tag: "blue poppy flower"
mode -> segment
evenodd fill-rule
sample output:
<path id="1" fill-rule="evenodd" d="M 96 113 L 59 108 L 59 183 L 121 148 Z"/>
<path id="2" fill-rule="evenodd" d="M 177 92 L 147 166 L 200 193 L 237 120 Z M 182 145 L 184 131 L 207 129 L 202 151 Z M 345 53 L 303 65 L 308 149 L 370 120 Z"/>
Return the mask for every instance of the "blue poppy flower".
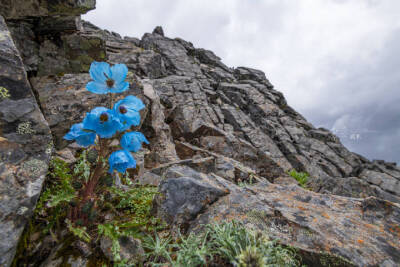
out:
<path id="1" fill-rule="evenodd" d="M 87 114 L 83 121 L 83 128 L 94 131 L 102 138 L 109 138 L 113 136 L 120 128 L 121 130 L 122 125 L 119 119 L 115 116 L 113 111 L 104 107 L 95 107 L 91 112 Z"/>
<path id="2" fill-rule="evenodd" d="M 90 92 L 98 94 L 116 93 L 120 93 L 126 91 L 129 87 L 129 83 L 125 81 L 128 71 L 128 70 L 125 64 L 117 64 L 110 67 L 109 63 L 103 62 L 97 62 L 95 61 L 91 64 L 89 72 L 91 77 L 94 81 L 89 82 L 86 87 Z"/>
<path id="3" fill-rule="evenodd" d="M 148 140 L 146 138 L 142 133 L 138 132 L 128 132 L 123 135 L 120 142 L 122 147 L 126 150 L 133 152 L 136 152 L 140 150 L 143 142 L 147 144 L 149 144 Z"/>
<path id="4" fill-rule="evenodd" d="M 122 124 L 123 124 L 123 128 L 120 130 L 123 131 L 129 129 L 132 125 L 136 126 L 140 124 L 140 115 L 139 111 L 145 107 L 145 106 L 142 101 L 138 98 L 132 95 L 130 95 L 119 101 L 114 105 L 113 109 L 115 113 L 119 118 Z"/>
<path id="5" fill-rule="evenodd" d="M 129 151 L 123 150 L 119 150 L 114 152 L 109 156 L 109 164 L 110 168 L 109 169 L 109 173 L 111 173 L 115 170 L 116 170 L 121 173 L 125 173 L 126 169 L 129 168 L 136 168 L 136 162 Z"/>
<path id="6" fill-rule="evenodd" d="M 91 131 L 87 131 L 83 129 L 83 123 L 77 123 L 79 124 L 74 124 L 70 129 L 70 130 L 64 137 L 64 139 L 69 140 L 74 140 L 80 145 L 86 147 L 94 144 L 96 136 L 96 133 L 95 133 Z"/>

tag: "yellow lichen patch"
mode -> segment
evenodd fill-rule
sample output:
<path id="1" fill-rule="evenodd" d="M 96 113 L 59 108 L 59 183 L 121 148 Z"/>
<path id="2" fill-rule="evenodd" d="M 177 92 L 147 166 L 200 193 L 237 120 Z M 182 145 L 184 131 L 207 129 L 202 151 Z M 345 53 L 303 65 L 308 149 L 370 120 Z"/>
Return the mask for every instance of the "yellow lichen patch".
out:
<path id="1" fill-rule="evenodd" d="M 33 128 L 32 130 L 31 122 L 27 121 L 28 122 L 23 122 L 18 125 L 17 128 L 17 133 L 21 135 L 26 134 L 34 134 L 36 132 Z"/>
<path id="2" fill-rule="evenodd" d="M 1 87 L 0 85 L 0 99 L 5 99 L 10 97 L 11 95 L 9 93 L 8 89 L 4 88 L 6 87 Z"/>

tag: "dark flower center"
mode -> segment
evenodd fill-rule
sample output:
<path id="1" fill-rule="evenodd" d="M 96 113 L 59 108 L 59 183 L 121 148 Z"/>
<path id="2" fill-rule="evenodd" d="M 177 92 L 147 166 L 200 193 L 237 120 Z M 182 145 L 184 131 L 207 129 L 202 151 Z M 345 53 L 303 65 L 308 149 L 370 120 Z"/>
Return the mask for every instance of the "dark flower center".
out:
<path id="1" fill-rule="evenodd" d="M 107 113 L 102 113 L 100 116 L 100 121 L 103 122 L 107 122 L 108 121 L 108 117 L 109 117 Z"/>
<path id="2" fill-rule="evenodd" d="M 114 86 L 115 82 L 115 81 L 109 78 L 106 80 L 107 87 L 108 86 L 110 88 L 112 88 Z"/>
<path id="3" fill-rule="evenodd" d="M 123 114 L 127 113 L 127 108 L 124 106 L 120 106 L 119 109 L 120 113 Z"/>

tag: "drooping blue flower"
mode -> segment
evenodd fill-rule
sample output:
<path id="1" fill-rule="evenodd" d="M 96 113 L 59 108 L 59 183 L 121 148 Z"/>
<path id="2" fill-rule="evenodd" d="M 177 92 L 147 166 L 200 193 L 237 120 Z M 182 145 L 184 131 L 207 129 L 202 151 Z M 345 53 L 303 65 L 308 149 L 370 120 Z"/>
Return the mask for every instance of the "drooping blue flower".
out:
<path id="1" fill-rule="evenodd" d="M 83 128 L 83 123 L 79 123 L 71 126 L 70 130 L 63 138 L 67 140 L 74 140 L 80 145 L 86 147 L 90 145 L 93 145 L 95 141 L 96 135 L 94 132 L 90 131 L 85 131 Z"/>
<path id="2" fill-rule="evenodd" d="M 143 142 L 147 144 L 149 144 L 148 140 L 146 138 L 142 133 L 138 132 L 128 132 L 123 135 L 120 142 L 122 147 L 126 150 L 133 152 L 136 152 L 140 150 Z"/>
<path id="3" fill-rule="evenodd" d="M 126 169 L 129 168 L 135 168 L 136 166 L 136 162 L 129 151 L 123 150 L 119 150 L 114 152 L 109 156 L 109 164 L 110 168 L 109 169 L 109 173 L 111 173 L 115 170 L 116 170 L 121 173 L 125 173 Z"/>
<path id="4" fill-rule="evenodd" d="M 94 61 L 91 65 L 89 71 L 90 75 L 93 80 L 87 84 L 86 88 L 91 92 L 98 94 L 116 93 L 120 93 L 126 91 L 129 87 L 129 83 L 125 81 L 128 71 L 128 70 L 125 64 L 117 64 L 110 67 L 109 63 L 103 62 L 98 62 Z"/>
<path id="5" fill-rule="evenodd" d="M 120 119 L 120 120 L 123 125 L 122 129 L 120 130 L 123 131 L 129 129 L 132 125 L 136 126 L 140 124 L 140 115 L 139 111 L 145 107 L 145 106 L 142 101 L 138 98 L 132 95 L 130 95 L 119 101 L 114 105 L 113 109 L 115 113 Z"/>
<path id="6" fill-rule="evenodd" d="M 95 107 L 91 112 L 87 114 L 83 121 L 83 128 L 94 131 L 102 138 L 109 138 L 113 136 L 117 131 L 121 129 L 122 125 L 119 119 L 115 115 L 113 111 L 104 107 Z"/>

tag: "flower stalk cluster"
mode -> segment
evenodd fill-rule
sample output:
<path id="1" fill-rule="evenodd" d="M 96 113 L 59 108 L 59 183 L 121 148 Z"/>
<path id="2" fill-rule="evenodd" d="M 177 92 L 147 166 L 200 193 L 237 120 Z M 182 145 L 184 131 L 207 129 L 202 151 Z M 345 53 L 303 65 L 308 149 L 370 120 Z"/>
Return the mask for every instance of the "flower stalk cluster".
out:
<path id="1" fill-rule="evenodd" d="M 113 105 L 113 94 L 124 92 L 129 89 L 129 83 L 125 81 L 128 71 L 127 67 L 123 64 L 118 64 L 111 66 L 107 63 L 103 62 L 92 62 L 89 72 L 92 79 L 85 88 L 92 93 L 109 95 L 109 107 L 96 107 L 86 114 L 83 122 L 72 125 L 69 132 L 64 137 L 64 139 L 74 141 L 78 144 L 86 148 L 95 149 L 98 153 L 96 163 L 96 167 L 92 170 L 88 180 L 84 184 L 79 194 L 80 199 L 80 203 L 72 212 L 70 216 L 72 220 L 81 219 L 83 215 L 81 211 L 82 206 L 96 199 L 95 191 L 100 179 L 108 171 L 112 176 L 117 172 L 124 174 L 128 168 L 136 168 L 136 161 L 130 152 L 136 152 L 140 150 L 143 143 L 150 144 L 142 133 L 135 131 L 130 131 L 132 126 L 138 126 L 141 120 L 139 111 L 146 107 L 141 100 L 133 95 L 129 95 Z M 120 142 L 121 149 L 113 151 L 110 146 L 111 138 L 121 137 Z"/>

